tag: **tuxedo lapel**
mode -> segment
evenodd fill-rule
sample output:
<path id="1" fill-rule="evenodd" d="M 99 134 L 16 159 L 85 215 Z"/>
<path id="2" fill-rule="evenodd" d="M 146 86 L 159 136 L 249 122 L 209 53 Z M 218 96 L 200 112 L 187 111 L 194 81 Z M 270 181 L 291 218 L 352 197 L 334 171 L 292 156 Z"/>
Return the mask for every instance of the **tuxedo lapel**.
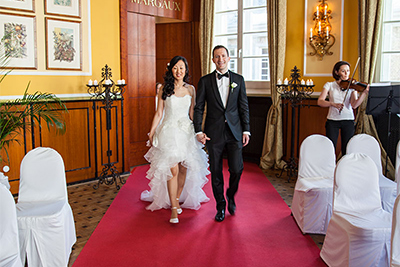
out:
<path id="1" fill-rule="evenodd" d="M 229 103 L 229 102 L 231 98 L 231 93 L 233 92 L 232 87 L 231 89 L 232 83 L 236 82 L 234 80 L 234 76 L 232 72 L 230 70 L 229 72 L 229 80 L 228 97 L 226 105 L 227 108 Z"/>
<path id="2" fill-rule="evenodd" d="M 221 97 L 220 92 L 219 92 L 216 80 L 216 71 L 214 71 L 211 76 L 210 74 L 211 79 L 212 89 L 213 92 L 217 103 L 224 109 L 224 106 Z"/>

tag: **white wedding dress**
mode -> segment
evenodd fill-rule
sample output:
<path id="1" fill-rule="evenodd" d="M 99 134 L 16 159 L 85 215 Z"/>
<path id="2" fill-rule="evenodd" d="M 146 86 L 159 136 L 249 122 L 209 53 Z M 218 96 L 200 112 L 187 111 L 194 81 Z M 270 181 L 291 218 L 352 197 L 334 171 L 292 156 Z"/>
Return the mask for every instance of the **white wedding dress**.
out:
<path id="1" fill-rule="evenodd" d="M 189 110 L 191 103 L 191 96 L 177 97 L 174 95 L 166 98 L 164 105 L 164 118 L 156 130 L 153 140 L 153 145 L 149 150 L 144 157 L 151 163 L 150 168 L 147 173 L 147 178 L 151 180 L 149 184 L 151 191 L 146 190 L 141 193 L 141 200 L 153 202 L 145 208 L 152 211 L 163 208 L 169 209 L 171 206 L 167 186 L 167 179 L 173 178 L 170 169 L 178 163 L 180 163 L 187 168 L 187 172 L 186 179 L 183 191 L 180 197 L 181 207 L 196 210 L 200 208 L 201 203 L 209 200 L 202 188 L 209 181 L 206 177 L 209 173 L 208 168 L 207 155 L 203 149 L 203 145 L 196 140 L 193 124 L 189 117 Z"/>

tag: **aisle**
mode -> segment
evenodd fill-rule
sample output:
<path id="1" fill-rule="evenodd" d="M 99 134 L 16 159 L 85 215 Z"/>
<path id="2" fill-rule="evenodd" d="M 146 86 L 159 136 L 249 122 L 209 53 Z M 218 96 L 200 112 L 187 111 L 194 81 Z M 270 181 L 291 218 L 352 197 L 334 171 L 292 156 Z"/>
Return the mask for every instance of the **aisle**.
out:
<path id="1" fill-rule="evenodd" d="M 213 220 L 215 213 L 215 203 L 212 198 L 210 181 L 204 188 L 206 193 L 212 200 L 201 207 L 199 211 L 185 210 L 179 218 L 181 223 L 172 226 L 168 221 L 170 210 L 163 210 L 151 212 L 144 209 L 147 204 L 139 200 L 141 191 L 148 188 L 145 176 L 148 166 L 137 167 L 122 188 L 75 262 L 73 266 L 212 266 L 326 266 L 319 257 L 319 249 L 309 236 L 302 235 L 290 214 L 290 210 L 256 164 L 245 163 L 245 171 L 241 180 L 239 192 L 236 198 L 237 208 L 237 214 L 233 216 L 228 215 L 222 223 L 218 223 Z"/>

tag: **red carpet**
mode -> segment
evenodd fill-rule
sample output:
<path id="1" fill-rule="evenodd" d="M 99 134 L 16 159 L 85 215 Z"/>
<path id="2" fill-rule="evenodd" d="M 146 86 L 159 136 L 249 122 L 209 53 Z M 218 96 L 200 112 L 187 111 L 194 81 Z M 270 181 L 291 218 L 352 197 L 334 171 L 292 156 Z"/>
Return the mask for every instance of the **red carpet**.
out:
<path id="1" fill-rule="evenodd" d="M 161 210 L 152 212 L 144 209 L 149 204 L 139 200 L 141 191 L 148 188 L 148 181 L 145 177 L 148 166 L 137 167 L 120 191 L 75 262 L 73 267 L 130 266 L 206 266 L 326 266 L 319 257 L 319 250 L 310 237 L 301 233 L 290 214 L 290 210 L 256 164 L 246 163 L 236 198 L 237 212 L 235 216 L 227 215 L 224 221 L 220 223 L 213 221 L 216 211 L 210 181 L 204 188 L 211 201 L 202 205 L 199 211 L 185 210 L 179 217 L 180 223 L 174 226 L 168 222 L 170 214 L 170 210 Z"/>

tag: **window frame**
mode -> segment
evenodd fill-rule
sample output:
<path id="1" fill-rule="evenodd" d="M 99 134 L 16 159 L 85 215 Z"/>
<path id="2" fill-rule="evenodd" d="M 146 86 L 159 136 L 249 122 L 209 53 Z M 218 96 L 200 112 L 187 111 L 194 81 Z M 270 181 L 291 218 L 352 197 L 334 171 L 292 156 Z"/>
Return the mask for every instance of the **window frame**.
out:
<path id="1" fill-rule="evenodd" d="M 400 83 L 400 79 L 398 80 L 389 80 L 383 79 L 383 72 L 384 72 L 383 68 L 384 66 L 383 61 L 384 55 L 392 54 L 399 55 L 400 57 L 400 50 L 390 51 L 384 51 L 384 46 L 385 26 L 400 23 L 400 18 L 396 20 L 391 20 L 387 19 L 386 8 L 385 4 L 386 5 L 388 1 L 389 0 L 384 0 L 383 7 L 383 11 L 381 29 L 381 36 L 379 41 L 378 54 L 376 67 L 375 71 L 374 80 L 375 81 L 379 83 L 385 83 L 396 84 Z"/>
<path id="2" fill-rule="evenodd" d="M 236 53 L 233 57 L 230 52 L 231 60 L 229 64 L 236 64 L 236 68 L 238 73 L 243 75 L 243 63 L 244 59 L 249 58 L 258 58 L 265 59 L 265 55 L 256 55 L 249 56 L 243 57 L 243 43 L 245 34 L 260 33 L 264 32 L 268 35 L 268 29 L 259 31 L 249 31 L 245 33 L 243 28 L 244 12 L 248 10 L 263 8 L 267 9 L 266 5 L 248 7 L 244 8 L 243 2 L 246 0 L 237 0 L 238 4 L 237 9 L 220 11 L 216 11 L 215 7 L 214 15 L 232 12 L 234 11 L 237 12 L 238 23 L 237 28 L 237 34 L 227 33 L 216 34 L 214 30 L 213 39 L 213 46 L 218 45 L 215 41 L 216 37 L 233 36 L 237 36 L 237 48 Z M 271 94 L 270 86 L 270 80 L 262 81 L 247 81 L 245 77 L 245 79 L 247 94 L 253 96 L 266 96 Z M 268 78 L 270 78 L 269 55 L 267 53 L 268 67 Z M 265 68 L 261 66 L 260 65 L 260 69 L 262 72 Z M 266 46 L 268 50 L 269 49 L 267 40 Z M 261 65 L 264 61 L 264 60 L 261 60 Z M 229 69 L 232 69 L 230 65 Z"/>

